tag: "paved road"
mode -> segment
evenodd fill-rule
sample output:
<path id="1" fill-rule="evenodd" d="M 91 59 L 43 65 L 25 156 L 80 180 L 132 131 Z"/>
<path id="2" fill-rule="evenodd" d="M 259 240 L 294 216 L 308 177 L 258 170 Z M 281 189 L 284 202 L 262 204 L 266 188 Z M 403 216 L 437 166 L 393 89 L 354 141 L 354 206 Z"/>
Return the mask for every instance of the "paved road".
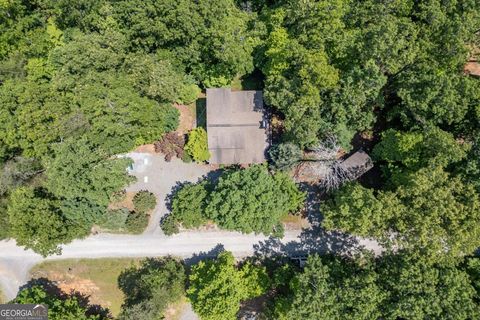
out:
<path id="1" fill-rule="evenodd" d="M 161 235 L 142 235 L 138 236 L 124 235 L 111 235 L 103 234 L 89 237 L 83 240 L 77 240 L 63 247 L 62 256 L 51 256 L 45 259 L 32 251 L 17 247 L 14 241 L 0 241 L 0 283 L 7 298 L 13 298 L 16 294 L 19 287 L 28 281 L 28 271 L 34 265 L 42 261 L 59 259 L 78 258 L 125 257 L 140 257 L 173 255 L 186 258 L 211 251 L 218 245 L 222 245 L 227 250 L 231 251 L 238 257 L 250 255 L 254 252 L 254 245 L 267 239 L 265 236 L 253 235 L 245 235 L 235 232 L 212 231 L 204 232 L 186 232 L 168 237 Z M 283 242 L 293 241 L 297 239 L 298 233 L 288 233 Z"/>
<path id="2" fill-rule="evenodd" d="M 339 243 L 345 243 L 344 239 L 340 239 L 336 236 L 320 238 L 310 243 L 310 247 L 305 247 L 305 241 L 310 241 L 307 233 L 300 231 L 294 231 L 286 232 L 285 237 L 280 241 L 271 239 L 262 235 L 247 234 L 247 235 L 236 232 L 216 231 L 190 231 L 167 237 L 163 235 L 146 234 L 138 236 L 128 235 L 115 235 L 103 234 L 94 236 L 81 240 L 77 240 L 63 247 L 62 256 L 51 256 L 45 259 L 31 251 L 17 247 L 14 241 L 0 241 L 0 284 L 5 295 L 9 299 L 14 297 L 19 287 L 28 281 L 28 272 L 31 267 L 40 262 L 46 260 L 77 258 L 126 257 L 139 257 L 172 255 L 187 258 L 206 255 L 220 245 L 226 250 L 231 251 L 236 257 L 243 257 L 251 255 L 257 252 L 264 254 L 279 252 L 293 253 L 305 249 L 309 251 L 337 250 L 340 248 Z M 357 244 L 380 253 L 380 249 L 375 242 L 366 240 L 359 240 Z"/>

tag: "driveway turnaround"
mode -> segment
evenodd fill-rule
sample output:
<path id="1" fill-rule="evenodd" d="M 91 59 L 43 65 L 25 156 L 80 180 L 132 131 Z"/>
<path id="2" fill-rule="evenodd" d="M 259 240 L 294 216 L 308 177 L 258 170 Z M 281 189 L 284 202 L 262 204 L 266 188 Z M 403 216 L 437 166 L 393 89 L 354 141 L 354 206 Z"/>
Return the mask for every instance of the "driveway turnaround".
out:
<path id="1" fill-rule="evenodd" d="M 137 182 L 127 188 L 127 191 L 133 191 L 148 190 L 156 195 L 157 199 L 157 205 L 153 213 L 145 233 L 150 234 L 162 234 L 160 227 L 160 218 L 168 212 L 165 201 L 167 196 L 170 195 L 175 187 L 182 183 L 189 182 L 196 182 L 203 176 L 207 175 L 211 170 L 209 166 L 195 163 L 185 163 L 181 160 L 174 157 L 170 162 L 166 162 L 161 154 L 137 153 L 129 153 L 126 156 L 134 160 L 133 169 L 129 172 L 137 178 Z"/>

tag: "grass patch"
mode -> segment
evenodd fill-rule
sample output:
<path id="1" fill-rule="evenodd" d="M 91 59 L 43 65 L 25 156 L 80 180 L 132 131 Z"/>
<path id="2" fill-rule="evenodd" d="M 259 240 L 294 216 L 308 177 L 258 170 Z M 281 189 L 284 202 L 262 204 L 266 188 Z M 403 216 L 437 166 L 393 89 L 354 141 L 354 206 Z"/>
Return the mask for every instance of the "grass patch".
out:
<path id="1" fill-rule="evenodd" d="M 43 262 L 33 267 L 30 272 L 32 278 L 46 278 L 57 283 L 60 288 L 67 293 L 73 290 L 78 291 L 90 297 L 91 304 L 98 304 L 110 309 L 113 316 L 117 316 L 119 312 L 124 299 L 124 295 L 118 287 L 117 282 L 118 277 L 123 270 L 133 265 L 137 265 L 142 259 L 138 258 L 131 258 L 113 259 L 106 258 L 102 259 L 71 259 Z"/>

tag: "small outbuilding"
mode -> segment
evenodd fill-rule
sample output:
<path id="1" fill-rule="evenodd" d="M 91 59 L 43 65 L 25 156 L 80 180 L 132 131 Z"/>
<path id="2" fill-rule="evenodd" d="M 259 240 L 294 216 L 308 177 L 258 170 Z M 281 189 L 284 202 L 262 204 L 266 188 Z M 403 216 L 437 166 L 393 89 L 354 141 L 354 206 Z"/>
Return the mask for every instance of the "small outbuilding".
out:
<path id="1" fill-rule="evenodd" d="M 206 90 L 207 125 L 208 145 L 211 156 L 209 162 L 213 164 L 244 164 L 261 163 L 266 160 L 265 152 L 268 147 L 268 136 L 267 132 L 268 122 L 265 114 L 262 91 L 233 91 L 229 88 L 215 88 Z"/>

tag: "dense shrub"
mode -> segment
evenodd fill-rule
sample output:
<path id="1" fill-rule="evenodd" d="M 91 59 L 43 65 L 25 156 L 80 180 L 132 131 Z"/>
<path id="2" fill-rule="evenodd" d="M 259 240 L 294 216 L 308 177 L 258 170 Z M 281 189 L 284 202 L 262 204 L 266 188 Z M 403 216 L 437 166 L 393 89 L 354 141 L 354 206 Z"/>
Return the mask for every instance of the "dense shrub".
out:
<path id="1" fill-rule="evenodd" d="M 176 218 L 173 215 L 169 214 L 168 216 L 164 217 L 161 221 L 161 228 L 165 235 L 171 235 L 175 234 L 179 232 L 178 222 Z"/>
<path id="2" fill-rule="evenodd" d="M 154 194 L 148 191 L 144 190 L 137 192 L 134 197 L 133 200 L 134 207 L 136 212 L 143 213 L 150 211 L 154 209 L 156 205 L 156 198 Z"/>
<path id="3" fill-rule="evenodd" d="M 284 170 L 289 169 L 299 162 L 302 157 L 302 152 L 300 148 L 296 145 L 292 143 L 283 143 L 272 146 L 269 150 L 268 154 L 273 167 L 277 169 L 281 169 Z"/>
<path id="4" fill-rule="evenodd" d="M 149 215 L 148 215 L 143 212 L 131 212 L 127 217 L 125 224 L 125 228 L 128 233 L 137 234 L 139 234 L 143 232 L 148 225 L 149 219 Z"/>
<path id="5" fill-rule="evenodd" d="M 195 161 L 200 162 L 206 161 L 210 158 L 210 154 L 208 148 L 207 132 L 203 128 L 199 127 L 194 129 L 189 132 L 188 137 L 187 143 L 185 147 L 185 152 L 189 153 Z"/>
<path id="6" fill-rule="evenodd" d="M 107 211 L 97 223 L 102 229 L 113 231 L 118 231 L 125 227 L 126 221 L 130 213 L 128 209 L 122 208 L 123 209 L 109 210 Z"/>
<path id="7" fill-rule="evenodd" d="M 165 155 L 165 159 L 168 163 L 175 155 L 178 158 L 183 158 L 185 153 L 184 152 L 185 141 L 184 137 L 180 135 L 175 132 L 169 132 L 163 136 L 161 140 L 158 141 L 154 144 L 156 152 L 161 153 Z"/>

